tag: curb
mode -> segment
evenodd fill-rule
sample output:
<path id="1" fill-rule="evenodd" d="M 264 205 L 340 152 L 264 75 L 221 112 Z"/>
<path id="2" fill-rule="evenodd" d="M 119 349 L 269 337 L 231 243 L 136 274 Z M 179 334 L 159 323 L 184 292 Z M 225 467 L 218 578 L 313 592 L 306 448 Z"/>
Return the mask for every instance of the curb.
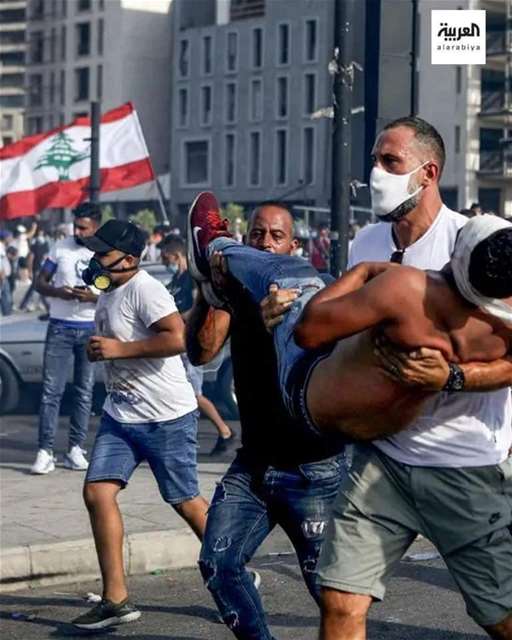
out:
<path id="1" fill-rule="evenodd" d="M 45 544 L 36 544 L 2 549 L 0 556 L 0 593 L 10 592 L 27 588 L 98 579 L 99 569 L 93 538 Z M 124 538 L 124 559 L 126 575 L 146 574 L 153 571 L 175 569 L 196 566 L 200 548 L 200 543 L 189 528 L 130 534 Z M 257 551 L 256 555 L 284 554 L 293 552 L 292 545 L 282 530 L 276 529 Z"/>

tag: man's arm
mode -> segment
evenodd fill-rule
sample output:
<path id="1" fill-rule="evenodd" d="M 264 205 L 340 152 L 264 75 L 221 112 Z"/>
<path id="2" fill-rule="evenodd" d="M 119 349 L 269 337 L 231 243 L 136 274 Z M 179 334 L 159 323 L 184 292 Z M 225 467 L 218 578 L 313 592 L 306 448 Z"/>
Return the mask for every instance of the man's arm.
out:
<path id="1" fill-rule="evenodd" d="M 50 283 L 57 269 L 57 264 L 48 259 L 47 259 L 44 264 L 39 273 L 35 283 L 35 290 L 44 297 L 50 297 L 59 298 L 65 300 L 72 300 L 76 299 L 76 295 L 71 287 L 54 287 Z"/>
<path id="2" fill-rule="evenodd" d="M 185 351 L 184 323 L 179 313 L 176 312 L 162 318 L 150 326 L 155 335 L 140 341 L 123 342 L 114 338 L 94 336 L 90 339 L 87 348 L 88 356 L 90 361 L 142 358 L 158 358 L 175 356 Z"/>
<path id="3" fill-rule="evenodd" d="M 229 336 L 231 319 L 230 314 L 226 311 L 210 307 L 199 290 L 196 299 L 187 319 L 186 332 L 186 344 L 188 357 L 195 367 L 210 362 L 220 351 Z"/>
<path id="4" fill-rule="evenodd" d="M 294 330 L 294 335 L 298 345 L 307 349 L 319 348 L 335 341 L 355 334 L 382 323 L 395 323 L 407 306 L 406 297 L 410 296 L 417 279 L 407 270 L 402 268 L 399 272 L 369 266 L 359 265 L 329 286 L 322 290 L 310 300 Z M 363 287 L 364 278 L 372 280 Z M 381 269 L 379 275 L 375 276 L 377 269 Z"/>

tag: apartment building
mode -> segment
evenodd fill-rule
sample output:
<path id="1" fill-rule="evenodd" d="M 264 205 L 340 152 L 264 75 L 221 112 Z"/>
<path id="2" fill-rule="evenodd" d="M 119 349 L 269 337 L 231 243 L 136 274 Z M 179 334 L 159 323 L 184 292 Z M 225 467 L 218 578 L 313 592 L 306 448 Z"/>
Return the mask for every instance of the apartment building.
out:
<path id="1" fill-rule="evenodd" d="M 26 20 L 26 0 L 0 0 L 0 7 L 0 146 L 7 145 L 21 138 L 23 133 L 25 82 Z"/>
<path id="2" fill-rule="evenodd" d="M 27 134 L 38 133 L 69 122 L 74 118 L 88 113 L 91 100 L 100 100 L 103 112 L 129 101 L 133 102 L 139 114 L 147 144 L 157 173 L 168 172 L 169 138 L 161 133 L 168 128 L 169 98 L 170 25 L 168 16 L 171 0 L 27 0 L 27 63 L 26 86 L 27 96 L 25 130 Z"/>

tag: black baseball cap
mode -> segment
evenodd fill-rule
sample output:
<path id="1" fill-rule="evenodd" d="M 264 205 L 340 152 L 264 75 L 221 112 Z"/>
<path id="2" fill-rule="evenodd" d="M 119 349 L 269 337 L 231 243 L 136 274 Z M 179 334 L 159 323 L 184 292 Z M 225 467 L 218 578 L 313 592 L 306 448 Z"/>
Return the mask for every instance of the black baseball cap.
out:
<path id="1" fill-rule="evenodd" d="M 118 220 L 108 220 L 105 224 L 100 227 L 93 236 L 81 239 L 87 248 L 96 253 L 103 254 L 110 252 L 114 249 L 139 258 L 144 251 L 146 238 L 144 231 L 132 223 Z"/>

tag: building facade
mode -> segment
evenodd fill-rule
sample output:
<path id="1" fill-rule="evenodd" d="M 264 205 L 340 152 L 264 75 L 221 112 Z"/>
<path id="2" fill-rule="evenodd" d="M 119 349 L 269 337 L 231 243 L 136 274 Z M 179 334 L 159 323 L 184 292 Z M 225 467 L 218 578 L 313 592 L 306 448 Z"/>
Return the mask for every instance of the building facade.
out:
<path id="1" fill-rule="evenodd" d="M 159 174 L 168 171 L 169 140 L 163 133 L 168 127 L 169 95 L 170 26 L 168 16 L 171 0 L 27 0 L 27 63 L 26 86 L 27 96 L 25 129 L 27 134 L 45 131 L 70 122 L 75 118 L 89 113 L 91 100 L 100 100 L 103 113 L 130 100 L 138 112 L 155 170 Z"/>
<path id="2" fill-rule="evenodd" d="M 420 18 L 420 48 L 418 60 L 419 76 L 419 114 L 436 125 L 445 140 L 447 152 L 447 162 L 441 184 L 445 201 L 455 209 L 467 208 L 474 202 L 480 202 L 482 207 L 508 217 L 512 216 L 512 0 L 460 0 L 456 6 L 464 9 L 486 9 L 487 39 L 487 61 L 485 65 L 449 66 L 433 66 L 430 62 L 430 10 L 445 9 L 447 4 L 442 0 L 421 0 L 419 4 Z"/>
<path id="3" fill-rule="evenodd" d="M 25 95 L 25 63 L 26 41 L 26 0 L 3 0 L 0 4 L 0 140 L 0 146 L 4 146 L 20 139 L 23 134 Z"/>

